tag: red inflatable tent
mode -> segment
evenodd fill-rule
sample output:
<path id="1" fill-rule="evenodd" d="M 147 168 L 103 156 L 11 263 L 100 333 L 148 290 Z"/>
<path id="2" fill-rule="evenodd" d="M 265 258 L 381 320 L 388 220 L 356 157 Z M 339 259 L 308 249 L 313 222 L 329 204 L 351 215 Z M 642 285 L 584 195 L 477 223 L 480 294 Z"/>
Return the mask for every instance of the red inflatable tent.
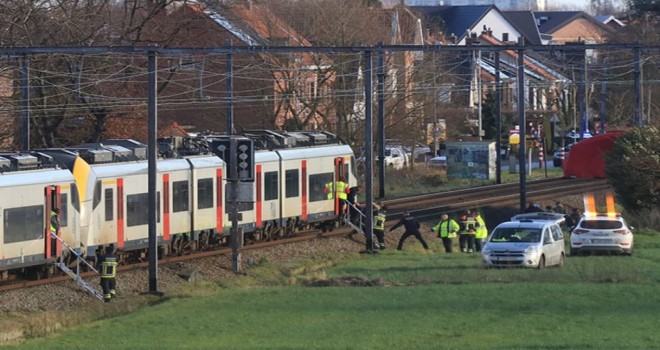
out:
<path id="1" fill-rule="evenodd" d="M 622 133 L 606 133 L 608 134 L 597 135 L 579 142 L 572 147 L 563 165 L 564 177 L 590 178 L 605 178 L 605 169 L 604 154 L 611 149 L 614 142 Z"/>

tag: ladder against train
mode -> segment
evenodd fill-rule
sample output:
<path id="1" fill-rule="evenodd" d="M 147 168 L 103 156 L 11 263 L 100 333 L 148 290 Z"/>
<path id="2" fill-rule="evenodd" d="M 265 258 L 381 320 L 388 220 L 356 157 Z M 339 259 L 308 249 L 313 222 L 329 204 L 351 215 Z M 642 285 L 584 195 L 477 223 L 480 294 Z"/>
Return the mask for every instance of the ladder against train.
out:
<path id="1" fill-rule="evenodd" d="M 88 283 L 77 273 L 72 270 L 62 262 L 59 262 L 55 264 L 57 267 L 68 275 L 85 290 L 98 299 L 102 301 L 104 300 L 103 295 L 95 288 Z M 60 241 L 69 251 L 75 255 L 78 261 L 82 261 L 84 263 L 93 271 L 98 274 L 98 272 L 89 262 L 82 258 L 82 256 L 71 247 L 61 238 L 55 234 L 51 233 L 52 237 Z"/>
<path id="2" fill-rule="evenodd" d="M 356 205 L 347 202 L 347 215 L 345 215 L 343 219 L 345 224 L 352 228 L 355 232 L 365 235 L 363 223 L 366 216 L 359 209 Z M 356 213 L 355 217 L 358 218 L 357 223 L 351 222 L 351 214 L 350 216 L 351 211 L 355 211 Z"/>
<path id="3" fill-rule="evenodd" d="M 63 263 L 59 262 L 60 263 L 56 263 L 57 266 L 88 292 L 98 299 L 103 301 L 104 299 L 101 293 L 88 283 L 79 275 L 77 274 Z"/>

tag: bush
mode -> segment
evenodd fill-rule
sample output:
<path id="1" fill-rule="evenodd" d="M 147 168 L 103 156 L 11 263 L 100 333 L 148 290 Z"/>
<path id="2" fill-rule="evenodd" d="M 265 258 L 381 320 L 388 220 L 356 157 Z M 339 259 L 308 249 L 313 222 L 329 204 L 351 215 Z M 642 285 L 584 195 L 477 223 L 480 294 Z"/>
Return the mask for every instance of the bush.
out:
<path id="1" fill-rule="evenodd" d="M 615 141 L 612 151 L 606 155 L 606 164 L 605 169 L 608 181 L 615 191 L 619 202 L 630 211 L 657 208 L 660 204 L 660 155 L 660 131 L 656 128 L 651 126 L 642 128 L 636 128 L 620 137 Z"/>

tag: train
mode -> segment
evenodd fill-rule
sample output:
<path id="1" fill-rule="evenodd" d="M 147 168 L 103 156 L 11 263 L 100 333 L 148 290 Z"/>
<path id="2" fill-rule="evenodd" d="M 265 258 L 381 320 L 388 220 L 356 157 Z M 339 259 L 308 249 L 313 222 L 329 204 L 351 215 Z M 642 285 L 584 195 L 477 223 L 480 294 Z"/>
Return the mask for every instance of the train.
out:
<path id="1" fill-rule="evenodd" d="M 132 139 L 115 139 L 62 148 L 51 148 L 18 152 L 0 152 L 0 212 L 3 224 L 0 228 L 0 279 L 5 280 L 19 274 L 53 275 L 55 261 L 72 266 L 80 256 L 91 260 L 107 246 L 114 246 L 121 262 L 147 258 L 149 237 L 148 146 Z M 326 192 L 326 185 L 341 178 L 351 187 L 357 185 L 354 153 L 350 147 L 329 132 L 250 130 L 241 133 L 241 137 L 252 140 L 254 147 L 253 173 L 255 181 L 247 187 L 251 200 L 240 202 L 236 209 L 239 214 L 235 220 L 244 233 L 245 240 L 263 241 L 294 235 L 297 231 L 314 228 L 331 229 L 337 225 L 339 205 L 338 199 Z M 199 134 L 186 137 L 158 137 L 156 166 L 157 188 L 157 240 L 159 257 L 182 254 L 228 244 L 232 225 L 228 185 L 228 160 L 213 151 L 213 141 L 224 139 L 222 135 Z M 50 213 L 56 208 L 60 210 L 58 240 L 50 236 Z"/>

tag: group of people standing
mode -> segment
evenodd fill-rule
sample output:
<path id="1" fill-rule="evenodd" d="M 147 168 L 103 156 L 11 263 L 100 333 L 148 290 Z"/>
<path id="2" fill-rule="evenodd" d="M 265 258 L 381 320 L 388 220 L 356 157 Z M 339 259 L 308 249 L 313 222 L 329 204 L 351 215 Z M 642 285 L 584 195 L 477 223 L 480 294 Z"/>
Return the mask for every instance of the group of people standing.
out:
<path id="1" fill-rule="evenodd" d="M 447 213 L 441 214 L 441 221 L 432 229 L 443 242 L 446 253 L 453 253 L 453 244 L 454 238 L 459 237 L 460 252 L 472 253 L 481 251 L 483 241 L 487 238 L 488 232 L 485 222 L 478 211 L 468 209 L 459 216 L 458 221 L 451 219 Z M 364 227 L 364 223 L 358 217 L 363 211 L 356 197 L 360 190 L 360 186 L 349 187 L 341 176 L 335 181 L 331 181 L 324 188 L 329 200 L 335 197 L 339 199 L 339 216 L 342 221 L 347 211 L 348 218 L 352 224 Z M 395 225 L 390 228 L 389 233 L 402 226 L 406 229 L 397 243 L 397 250 L 402 250 L 405 240 L 413 235 L 425 249 L 430 249 L 419 230 L 421 226 L 417 219 L 412 216 L 409 211 L 404 211 L 403 216 Z M 373 204 L 373 232 L 377 240 L 373 246 L 373 251 L 385 249 L 385 226 L 387 211 L 387 207 L 380 202 Z"/>
<path id="2" fill-rule="evenodd" d="M 478 211 L 474 210 L 466 210 L 457 221 L 449 217 L 447 213 L 441 214 L 441 221 L 431 229 L 438 234 L 436 236 L 442 240 L 445 252 L 452 253 L 454 240 L 458 235 L 461 252 L 471 253 L 481 251 L 483 241 L 488 237 L 488 231 L 485 222 Z M 419 232 L 420 224 L 408 211 L 404 211 L 402 219 L 389 230 L 390 232 L 403 225 L 405 230 L 398 243 L 397 249 L 401 250 L 404 242 L 408 237 L 413 236 L 419 241 L 425 249 L 430 249 L 427 243 Z"/>
<path id="3" fill-rule="evenodd" d="M 453 219 L 446 213 L 441 214 L 440 222 L 432 228 L 432 231 L 437 233 L 437 236 L 442 239 L 445 252 L 449 253 L 453 253 L 453 245 L 454 239 L 458 236 L 459 240 L 459 244 L 461 252 L 471 253 L 476 252 L 480 252 L 484 241 L 488 235 L 488 231 L 485 222 L 480 213 L 476 210 L 470 210 L 468 209 L 461 214 L 457 221 Z"/>

